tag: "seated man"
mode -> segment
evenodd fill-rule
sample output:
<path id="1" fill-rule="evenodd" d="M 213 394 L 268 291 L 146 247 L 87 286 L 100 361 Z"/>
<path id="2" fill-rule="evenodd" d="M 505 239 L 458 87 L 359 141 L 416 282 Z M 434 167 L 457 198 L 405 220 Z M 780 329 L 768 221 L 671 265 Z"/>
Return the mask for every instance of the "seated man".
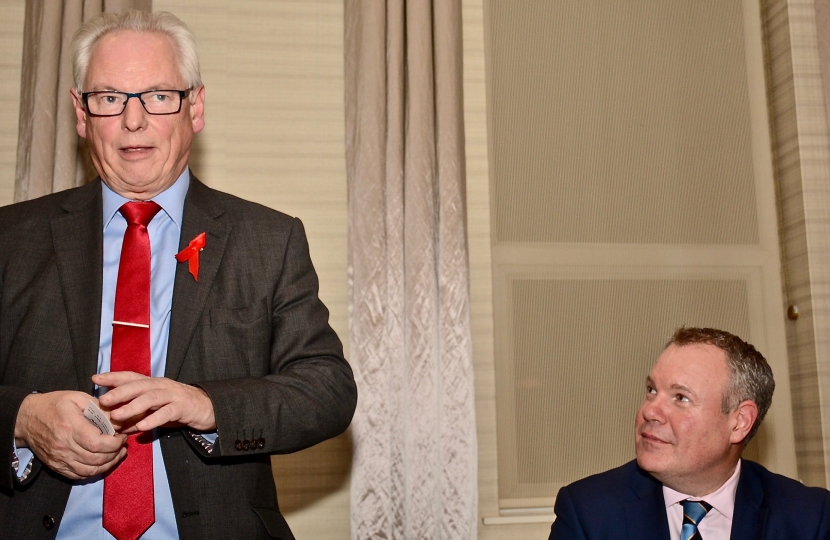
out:
<path id="1" fill-rule="evenodd" d="M 728 332 L 713 329 L 679 328 L 657 361 L 646 380 L 646 394 L 635 420 L 636 461 L 561 488 L 555 503 L 556 517 L 549 540 L 581 539 L 692 540 L 762 539 L 787 540 L 830 538 L 830 491 L 806 487 L 795 481 L 768 471 L 759 464 L 741 459 L 741 452 L 757 430 L 770 405 L 775 385 L 769 364 L 754 347 Z"/>

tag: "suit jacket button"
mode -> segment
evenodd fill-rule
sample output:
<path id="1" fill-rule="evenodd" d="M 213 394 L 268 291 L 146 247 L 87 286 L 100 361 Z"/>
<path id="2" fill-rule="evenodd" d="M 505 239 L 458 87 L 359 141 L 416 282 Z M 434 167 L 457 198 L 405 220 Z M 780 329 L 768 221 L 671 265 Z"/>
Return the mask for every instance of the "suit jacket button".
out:
<path id="1" fill-rule="evenodd" d="M 264 438 L 260 438 L 257 442 L 257 446 L 259 449 L 263 449 L 265 444 L 265 440 Z"/>
<path id="2" fill-rule="evenodd" d="M 246 439 L 242 443 L 242 449 L 245 451 L 249 450 L 250 446 L 250 441 Z"/>
<path id="3" fill-rule="evenodd" d="M 235 442 L 235 447 L 237 451 L 241 451 L 243 448 L 243 446 L 242 441 L 237 439 Z"/>
<path id="4" fill-rule="evenodd" d="M 55 519 L 50 515 L 45 515 L 42 521 L 43 525 L 46 530 L 50 530 L 54 528 L 55 523 Z"/>

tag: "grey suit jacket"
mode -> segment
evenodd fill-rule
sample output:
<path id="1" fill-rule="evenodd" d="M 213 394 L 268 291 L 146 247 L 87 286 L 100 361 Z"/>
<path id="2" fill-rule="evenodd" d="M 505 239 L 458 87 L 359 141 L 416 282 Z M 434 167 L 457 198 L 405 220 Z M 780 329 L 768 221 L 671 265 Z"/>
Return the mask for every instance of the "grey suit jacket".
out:
<path id="1" fill-rule="evenodd" d="M 357 395 L 351 369 L 343 357 L 341 343 L 328 323 L 328 311 L 317 297 L 318 281 L 310 260 L 304 229 L 298 219 L 208 188 L 193 177 L 185 201 L 180 250 L 201 232 L 207 232 L 207 245 L 200 255 L 199 282 L 189 274 L 186 263 L 177 265 L 165 376 L 204 388 L 213 401 L 219 439 L 210 455 L 183 430 L 161 430 L 161 444 L 181 539 L 294 538 L 278 508 L 269 455 L 297 451 L 343 432 L 353 416 Z M 29 393 L 68 389 L 92 393 L 98 355 L 102 285 L 102 200 L 100 179 L 88 185 L 0 209 L 0 448 L 12 449 L 15 420 L 21 402 Z M 10 452 L 0 462 L 0 524 L 3 538 L 55 538 L 71 487 L 71 482 L 35 461 L 33 471 L 22 485 L 13 477 Z M 257 438 L 264 448 L 237 447 L 236 440 Z"/>

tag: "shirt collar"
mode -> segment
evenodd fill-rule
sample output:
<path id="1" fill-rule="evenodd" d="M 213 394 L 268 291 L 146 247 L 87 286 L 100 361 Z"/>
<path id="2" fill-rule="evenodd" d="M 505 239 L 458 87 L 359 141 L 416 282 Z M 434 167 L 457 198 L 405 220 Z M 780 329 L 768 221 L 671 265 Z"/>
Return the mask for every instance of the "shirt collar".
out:
<path id="1" fill-rule="evenodd" d="M 676 491 L 663 485 L 663 492 L 665 503 L 667 508 L 682 501 L 687 499 L 696 500 L 704 500 L 724 516 L 731 520 L 734 512 L 735 498 L 738 481 L 740 476 L 741 460 L 739 460 L 731 477 L 716 491 L 702 497 L 693 497 Z"/>
<path id="2" fill-rule="evenodd" d="M 189 187 L 190 177 L 189 170 L 187 166 L 183 172 L 171 186 L 151 199 L 158 204 L 164 211 L 176 224 L 180 230 L 182 226 L 183 210 L 185 197 Z M 103 206 L 103 226 L 105 230 L 116 213 L 122 205 L 130 200 L 111 190 L 103 181 L 102 184 Z"/>

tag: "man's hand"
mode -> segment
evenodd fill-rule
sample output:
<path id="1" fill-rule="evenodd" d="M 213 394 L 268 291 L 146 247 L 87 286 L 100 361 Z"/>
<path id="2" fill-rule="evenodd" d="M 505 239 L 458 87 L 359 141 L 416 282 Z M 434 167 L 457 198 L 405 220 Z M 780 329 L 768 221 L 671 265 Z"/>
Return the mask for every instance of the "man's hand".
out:
<path id="1" fill-rule="evenodd" d="M 49 468 L 68 478 L 75 480 L 91 477 L 108 471 L 116 466 L 126 455 L 126 435 L 109 436 L 103 434 L 85 418 L 83 412 L 89 400 L 96 400 L 87 394 L 74 391 L 57 391 L 43 394 L 30 394 L 24 399 L 18 412 L 14 435 L 18 447 L 28 447 Z"/>
<path id="2" fill-rule="evenodd" d="M 110 389 L 98 400 L 103 407 L 110 409 L 110 417 L 117 429 L 120 424 L 122 433 L 132 433 L 140 431 L 149 431 L 158 427 L 179 427 L 186 426 L 195 431 L 214 431 L 216 427 L 212 402 L 204 390 L 169 379 L 148 377 L 132 372 L 110 372 L 96 375 L 91 378 L 95 384 Z"/>

